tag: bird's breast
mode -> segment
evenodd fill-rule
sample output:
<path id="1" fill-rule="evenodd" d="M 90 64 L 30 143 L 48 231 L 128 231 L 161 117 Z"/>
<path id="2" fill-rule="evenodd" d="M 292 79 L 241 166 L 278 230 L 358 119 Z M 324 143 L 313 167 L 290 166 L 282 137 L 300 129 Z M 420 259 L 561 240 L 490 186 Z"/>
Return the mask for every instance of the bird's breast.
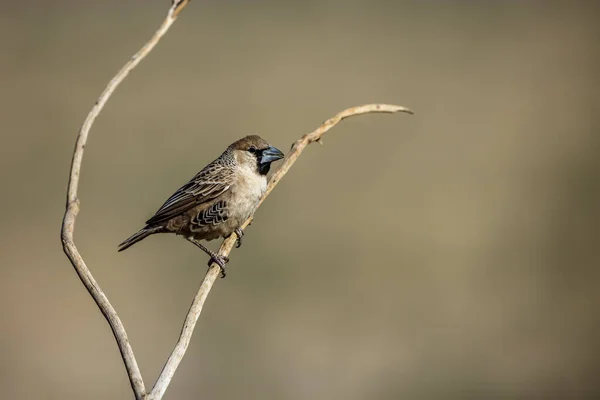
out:
<path id="1" fill-rule="evenodd" d="M 267 182 L 266 176 L 261 175 L 249 169 L 244 168 L 239 171 L 235 184 L 231 188 L 231 211 L 239 224 L 243 223 L 255 210 L 261 197 L 266 192 Z"/>

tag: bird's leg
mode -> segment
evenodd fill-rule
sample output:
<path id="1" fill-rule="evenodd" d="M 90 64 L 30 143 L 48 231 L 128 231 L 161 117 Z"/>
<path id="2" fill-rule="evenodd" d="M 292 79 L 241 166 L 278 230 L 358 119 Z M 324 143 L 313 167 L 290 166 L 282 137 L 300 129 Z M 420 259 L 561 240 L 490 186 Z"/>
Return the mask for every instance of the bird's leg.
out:
<path id="1" fill-rule="evenodd" d="M 221 278 L 223 278 L 226 276 L 225 266 L 229 259 L 229 258 L 225 256 L 221 256 L 214 252 L 210 250 L 203 245 L 197 240 L 192 237 L 186 237 L 187 240 L 195 245 L 201 249 L 207 254 L 211 257 L 208 263 L 209 268 L 214 261 L 220 268 Z"/>
<path id="2" fill-rule="evenodd" d="M 242 237 L 244 236 L 244 232 L 242 229 L 238 228 L 234 231 L 237 236 L 236 247 L 237 248 L 241 247 L 242 243 Z"/>

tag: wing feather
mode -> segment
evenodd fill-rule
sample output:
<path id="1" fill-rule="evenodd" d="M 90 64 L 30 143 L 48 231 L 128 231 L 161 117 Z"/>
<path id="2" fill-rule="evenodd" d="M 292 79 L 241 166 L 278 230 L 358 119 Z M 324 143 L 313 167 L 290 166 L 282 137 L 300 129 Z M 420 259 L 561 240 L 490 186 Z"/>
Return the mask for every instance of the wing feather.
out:
<path id="1" fill-rule="evenodd" d="M 215 199 L 229 189 L 233 180 L 233 169 L 229 166 L 224 165 L 217 159 L 197 174 L 187 183 L 175 192 L 158 210 L 145 224 L 152 225 L 166 221 L 191 209 L 192 208 Z"/>

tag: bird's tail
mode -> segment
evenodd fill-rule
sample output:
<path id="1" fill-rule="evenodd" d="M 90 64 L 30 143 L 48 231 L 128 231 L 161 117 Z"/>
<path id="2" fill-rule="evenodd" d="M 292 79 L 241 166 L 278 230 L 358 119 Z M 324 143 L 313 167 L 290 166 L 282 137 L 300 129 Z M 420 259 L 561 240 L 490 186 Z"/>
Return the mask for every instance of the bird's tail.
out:
<path id="1" fill-rule="evenodd" d="M 124 241 L 118 245 L 118 252 L 125 250 L 134 244 L 142 240 L 148 236 L 157 233 L 165 231 L 163 227 L 145 227 L 140 230 Z"/>

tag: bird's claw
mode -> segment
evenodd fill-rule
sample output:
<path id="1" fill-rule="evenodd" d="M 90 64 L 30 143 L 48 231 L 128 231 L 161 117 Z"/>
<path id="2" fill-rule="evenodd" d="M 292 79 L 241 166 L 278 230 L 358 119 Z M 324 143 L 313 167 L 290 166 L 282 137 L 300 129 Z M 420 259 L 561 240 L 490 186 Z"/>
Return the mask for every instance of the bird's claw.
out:
<path id="1" fill-rule="evenodd" d="M 242 238 L 244 235 L 244 231 L 238 228 L 234 231 L 237 237 L 236 244 L 236 248 L 237 248 L 241 247 L 242 243 Z"/>
<path id="2" fill-rule="evenodd" d="M 221 275 L 221 278 L 225 278 L 226 274 L 226 270 L 225 266 L 229 261 L 229 257 L 225 256 L 222 256 L 215 253 L 214 252 L 211 256 L 210 261 L 209 259 L 208 264 L 209 268 L 213 263 L 215 263 L 219 266 Z"/>

